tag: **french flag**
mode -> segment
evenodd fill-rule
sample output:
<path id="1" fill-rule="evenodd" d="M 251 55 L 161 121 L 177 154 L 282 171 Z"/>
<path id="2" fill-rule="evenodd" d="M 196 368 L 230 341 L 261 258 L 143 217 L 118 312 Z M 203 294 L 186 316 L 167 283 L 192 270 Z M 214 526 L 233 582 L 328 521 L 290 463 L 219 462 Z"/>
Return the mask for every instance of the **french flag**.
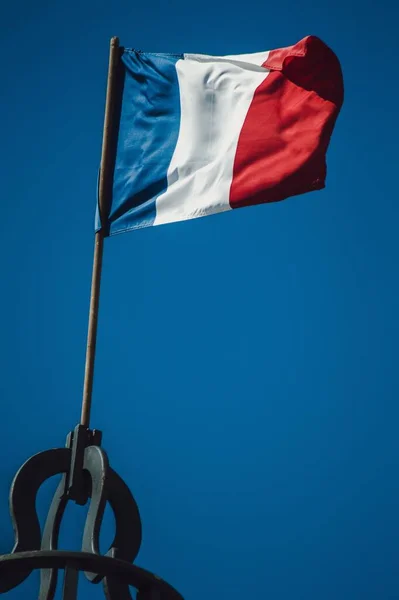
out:
<path id="1" fill-rule="evenodd" d="M 177 55 L 148 53 L 129 49 L 122 50 L 123 89 L 113 181 L 112 198 L 106 223 L 102 224 L 97 209 L 96 230 L 105 229 L 111 235 L 135 229 L 196 218 L 251 205 L 279 201 L 288 197 L 324 188 L 326 175 L 326 153 L 335 122 L 343 102 L 343 83 L 340 65 L 336 55 L 317 37 L 309 36 L 292 46 L 272 51 L 219 57 L 196 54 Z"/>

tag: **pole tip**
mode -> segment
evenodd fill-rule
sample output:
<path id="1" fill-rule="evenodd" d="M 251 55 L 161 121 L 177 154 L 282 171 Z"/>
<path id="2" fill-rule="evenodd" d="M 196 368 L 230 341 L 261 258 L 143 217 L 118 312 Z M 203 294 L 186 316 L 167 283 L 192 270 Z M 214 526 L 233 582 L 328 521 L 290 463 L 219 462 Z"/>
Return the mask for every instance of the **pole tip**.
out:
<path id="1" fill-rule="evenodd" d="M 110 43 L 111 47 L 118 47 L 119 45 L 119 38 L 115 36 L 111 38 Z"/>

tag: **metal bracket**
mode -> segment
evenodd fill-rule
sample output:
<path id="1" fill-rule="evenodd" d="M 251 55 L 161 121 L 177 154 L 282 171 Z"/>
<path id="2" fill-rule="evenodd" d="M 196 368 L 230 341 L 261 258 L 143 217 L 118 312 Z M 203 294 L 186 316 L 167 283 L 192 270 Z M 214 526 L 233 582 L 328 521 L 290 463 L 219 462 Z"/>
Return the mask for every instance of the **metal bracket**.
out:
<path id="1" fill-rule="evenodd" d="M 10 509 L 15 535 L 15 544 L 11 554 L 0 558 L 4 560 L 24 554 L 43 556 L 67 554 L 58 552 L 58 542 L 60 527 L 67 503 L 71 500 L 80 505 L 89 504 L 82 540 L 82 553 L 71 553 L 82 556 L 82 566 L 87 556 L 100 556 L 99 537 L 106 503 L 109 502 L 114 514 L 116 528 L 114 538 L 106 555 L 111 560 L 128 565 L 136 559 L 141 545 L 142 529 L 138 507 L 127 485 L 109 465 L 108 457 L 101 447 L 101 432 L 78 425 L 67 437 L 66 447 L 42 452 L 28 459 L 16 474 L 10 490 Z M 63 591 L 63 600 L 75 600 L 77 592 L 78 570 L 84 570 L 86 578 L 94 584 L 103 580 L 105 597 L 109 600 L 131 600 L 129 583 L 112 574 L 73 565 L 66 564 Z M 42 535 L 36 509 L 36 496 L 41 485 L 49 478 L 59 473 L 62 477 L 54 494 Z M 17 587 L 29 576 L 35 566 L 30 566 L 31 561 L 21 560 L 20 568 L 4 572 L 0 570 L 0 594 Z M 54 600 L 59 566 L 42 566 L 41 573 L 39 600 Z M 145 584 L 138 596 L 141 600 L 167 600 L 173 590 L 173 597 L 182 600 L 181 596 L 166 583 L 162 594 L 156 581 L 163 581 L 153 576 L 151 585 Z"/>

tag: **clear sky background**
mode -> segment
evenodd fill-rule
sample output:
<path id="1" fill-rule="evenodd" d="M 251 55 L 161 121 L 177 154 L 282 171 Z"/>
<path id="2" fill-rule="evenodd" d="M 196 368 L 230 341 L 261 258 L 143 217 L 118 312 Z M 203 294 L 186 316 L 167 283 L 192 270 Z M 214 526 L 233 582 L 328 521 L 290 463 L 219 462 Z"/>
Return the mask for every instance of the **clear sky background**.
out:
<path id="1" fill-rule="evenodd" d="M 0 552 L 9 552 L 14 542 L 8 511 L 8 488 L 17 469 L 32 453 L 63 445 L 66 433 L 79 421 L 92 261 L 96 182 L 101 146 L 109 38 L 117 34 L 124 45 L 147 51 L 228 54 L 260 51 L 290 45 L 309 34 L 319 35 L 341 59 L 347 96 L 329 149 L 327 189 L 278 203 L 130 233 L 106 240 L 92 426 L 101 429 L 112 466 L 129 484 L 142 512 L 144 539 L 137 563 L 168 579 L 188 600 L 257 598 L 275 600 L 396 600 L 399 596 L 398 546 L 399 530 L 398 286 L 397 99 L 397 5 L 391 1 L 280 2 L 151 2 L 75 0 L 22 2 L 2 4 L 0 14 L 1 91 L 1 364 Z M 71 506 L 62 533 L 63 546 L 78 550 L 85 509 Z M 36 598 L 37 574 L 8 596 L 13 599 Z M 103 597 L 101 587 L 82 582 L 80 596 L 90 600 Z M 51 481 L 39 495 L 39 511 L 43 517 L 53 488 Z M 102 551 L 112 536 L 112 519 L 107 511 Z"/>

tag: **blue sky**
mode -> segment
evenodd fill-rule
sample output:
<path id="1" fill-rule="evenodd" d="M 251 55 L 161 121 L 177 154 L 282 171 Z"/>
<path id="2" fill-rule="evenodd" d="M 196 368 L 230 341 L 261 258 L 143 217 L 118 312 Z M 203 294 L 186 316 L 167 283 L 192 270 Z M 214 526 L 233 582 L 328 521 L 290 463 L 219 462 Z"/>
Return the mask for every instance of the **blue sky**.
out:
<path id="1" fill-rule="evenodd" d="M 14 543 L 8 511 L 8 488 L 19 465 L 35 452 L 63 444 L 65 435 L 79 421 L 92 259 L 96 180 L 101 144 L 109 38 L 117 34 L 124 45 L 147 51 L 222 54 L 259 51 L 289 45 L 309 34 L 318 35 L 335 50 L 342 63 L 347 95 L 329 150 L 327 189 L 273 205 L 254 207 L 212 217 L 134 232 L 106 240 L 92 424 L 102 430 L 112 466 L 129 484 L 140 506 L 145 537 L 137 563 L 168 579 L 188 600 L 262 598 L 277 600 L 396 600 L 399 595 L 397 560 L 399 481 L 397 341 L 399 335 L 397 264 L 397 86 L 394 70 L 397 9 L 389 2 L 300 2 L 231 4 L 223 1 L 153 3 L 72 1 L 22 2 L 0 7 L 2 72 L 1 307 L 2 316 L 1 373 L 0 552 L 7 553 Z M 85 510 L 72 506 L 61 536 L 65 547 L 78 549 Z M 37 576 L 33 576 L 9 598 L 36 598 Z M 81 582 L 81 596 L 89 600 L 102 597 L 101 588 Z M 53 485 L 51 481 L 39 495 L 39 513 L 44 515 Z M 112 532 L 112 519 L 107 511 L 103 550 Z"/>

